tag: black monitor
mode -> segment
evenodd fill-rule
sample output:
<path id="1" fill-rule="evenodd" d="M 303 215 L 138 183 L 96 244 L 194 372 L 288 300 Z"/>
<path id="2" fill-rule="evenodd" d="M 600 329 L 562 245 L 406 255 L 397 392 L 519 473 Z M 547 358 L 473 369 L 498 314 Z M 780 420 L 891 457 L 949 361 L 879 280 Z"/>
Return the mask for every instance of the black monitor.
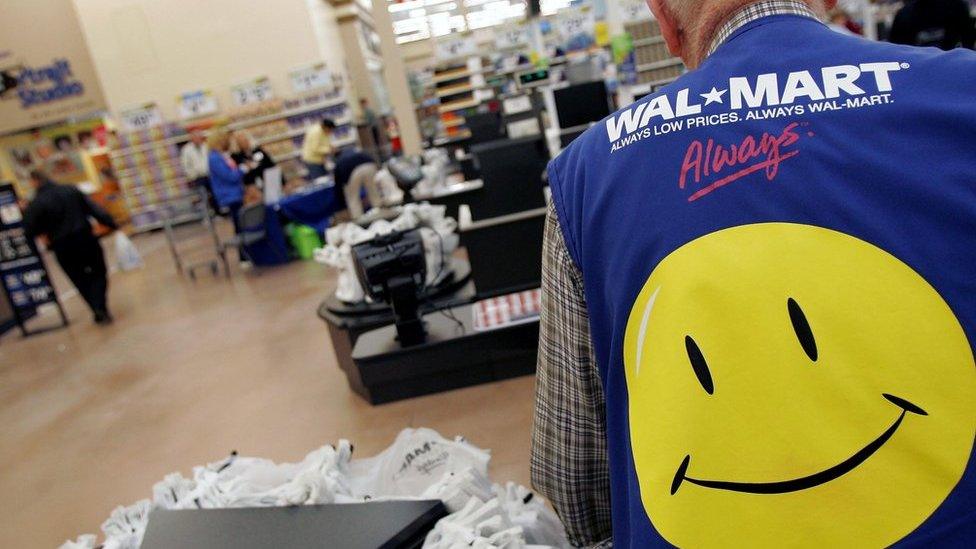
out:
<path id="1" fill-rule="evenodd" d="M 469 145 L 485 143 L 503 138 L 501 117 L 499 112 L 489 112 L 471 115 L 465 117 L 465 124 L 471 132 L 471 136 L 468 141 Z"/>
<path id="2" fill-rule="evenodd" d="M 568 132 L 563 133 L 559 136 L 560 142 L 560 146 L 563 150 L 570 145 L 574 140 L 586 132 L 586 128 L 580 128 L 580 129 Z"/>
<path id="3" fill-rule="evenodd" d="M 539 287 L 541 282 L 542 248 L 546 210 L 540 209 L 477 222 L 461 230 L 461 242 L 467 250 L 478 299 L 497 296 Z"/>
<path id="4" fill-rule="evenodd" d="M 475 156 L 484 186 L 479 197 L 470 204 L 473 219 L 477 221 L 522 211 L 543 207 L 545 203 L 542 177 L 549 160 L 549 153 L 544 139 L 538 136 L 525 138 L 498 140 L 473 146 L 470 152 Z"/>
<path id="5" fill-rule="evenodd" d="M 585 125 L 599 121 L 611 114 L 610 101 L 606 86 L 603 81 L 597 81 L 573 85 L 553 91 L 558 121 L 561 128 L 572 128 Z"/>

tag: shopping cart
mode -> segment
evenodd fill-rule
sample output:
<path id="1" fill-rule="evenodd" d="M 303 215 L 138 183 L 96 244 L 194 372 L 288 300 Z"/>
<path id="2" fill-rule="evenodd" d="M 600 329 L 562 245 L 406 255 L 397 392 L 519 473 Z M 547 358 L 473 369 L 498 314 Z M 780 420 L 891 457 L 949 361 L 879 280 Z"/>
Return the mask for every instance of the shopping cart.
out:
<path id="1" fill-rule="evenodd" d="M 209 269 L 213 276 L 218 276 L 221 264 L 227 277 L 231 276 L 225 248 L 217 232 L 214 212 L 211 207 L 206 189 L 197 188 L 184 195 L 167 199 L 159 205 L 161 218 L 171 252 L 177 269 L 184 276 L 188 276 L 192 281 L 197 279 L 196 271 L 200 269 Z"/>

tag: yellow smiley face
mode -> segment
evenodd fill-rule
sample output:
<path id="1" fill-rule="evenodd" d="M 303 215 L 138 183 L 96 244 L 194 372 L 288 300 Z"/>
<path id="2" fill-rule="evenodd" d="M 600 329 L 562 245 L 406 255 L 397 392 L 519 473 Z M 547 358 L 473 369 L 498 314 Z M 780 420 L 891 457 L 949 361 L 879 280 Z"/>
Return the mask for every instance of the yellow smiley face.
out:
<path id="1" fill-rule="evenodd" d="M 674 251 L 657 266 L 638 296 L 628 321 L 624 347 L 631 441 L 642 503 L 652 523 L 665 539 L 680 547 L 735 546 L 883 547 L 898 541 L 921 525 L 948 496 L 963 475 L 976 436 L 976 369 L 970 344 L 949 306 L 919 274 L 890 254 L 857 238 L 823 228 L 785 223 L 738 226 L 699 238 Z"/>

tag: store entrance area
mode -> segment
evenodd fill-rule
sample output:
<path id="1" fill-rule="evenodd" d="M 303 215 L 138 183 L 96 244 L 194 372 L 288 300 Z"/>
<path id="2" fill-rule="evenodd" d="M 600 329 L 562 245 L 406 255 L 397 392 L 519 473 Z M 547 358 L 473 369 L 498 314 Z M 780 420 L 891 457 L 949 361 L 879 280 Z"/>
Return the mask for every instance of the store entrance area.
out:
<path id="1" fill-rule="evenodd" d="M 326 291 L 336 286 L 331 272 L 312 262 L 293 262 L 283 266 L 234 273 L 231 279 L 202 276 L 196 283 L 176 273 L 162 232 L 135 237 L 146 268 L 110 275 L 110 301 L 117 321 L 108 328 L 91 324 L 86 304 L 70 293 L 63 302 L 71 322 L 70 328 L 24 339 L 13 331 L 0 338 L 0 439 L 0 513 L 6 525 L 2 545 L 9 547 L 55 547 L 82 532 L 95 532 L 114 507 L 146 497 L 152 485 L 174 470 L 188 475 L 193 466 L 222 459 L 233 451 L 283 462 L 297 462 L 311 450 L 346 437 L 354 446 L 354 456 L 369 457 L 385 449 L 405 427 L 431 427 L 446 436 L 464 435 L 475 446 L 491 449 L 490 476 L 529 485 L 528 461 L 534 378 L 524 377 L 374 407 L 350 390 L 336 360 L 324 323 L 313 320 Z M 52 261 L 48 261 L 55 285 L 62 292 L 70 287 Z M 108 264 L 115 263 L 108 245 Z"/>

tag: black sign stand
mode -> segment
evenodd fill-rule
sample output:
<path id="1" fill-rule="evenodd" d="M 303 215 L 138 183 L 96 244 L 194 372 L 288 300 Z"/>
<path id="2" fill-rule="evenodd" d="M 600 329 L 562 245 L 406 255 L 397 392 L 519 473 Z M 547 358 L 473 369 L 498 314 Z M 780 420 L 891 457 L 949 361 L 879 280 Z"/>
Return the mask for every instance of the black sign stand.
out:
<path id="1" fill-rule="evenodd" d="M 69 322 L 55 290 L 45 263 L 34 242 L 26 233 L 15 187 L 9 183 L 0 183 L 0 282 L 12 307 L 16 321 L 24 337 L 68 327 Z M 38 307 L 54 303 L 62 320 L 60 325 L 32 330 L 28 330 L 26 324 L 28 320 L 36 316 Z"/>

